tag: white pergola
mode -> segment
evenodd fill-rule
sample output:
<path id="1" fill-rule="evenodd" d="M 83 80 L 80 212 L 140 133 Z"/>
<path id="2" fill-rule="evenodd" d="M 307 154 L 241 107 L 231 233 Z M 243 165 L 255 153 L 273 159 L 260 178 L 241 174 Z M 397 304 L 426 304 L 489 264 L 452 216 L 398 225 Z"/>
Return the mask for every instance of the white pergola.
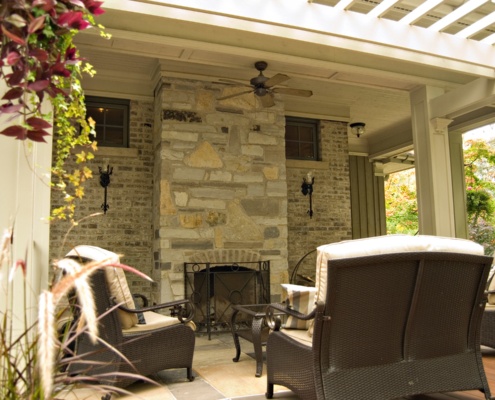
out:
<path id="1" fill-rule="evenodd" d="M 95 66 L 99 77 L 83 83 L 88 94 L 119 96 L 131 93 L 137 98 L 152 98 L 155 82 L 162 75 L 216 82 L 225 77 L 247 83 L 256 72 L 252 65 L 257 60 L 268 61 L 267 74 L 284 73 L 292 77 L 287 86 L 312 90 L 314 95 L 309 98 L 282 97 L 287 115 L 366 123 L 366 133 L 362 138 L 349 138 L 351 154 L 364 156 L 376 164 L 376 173 L 385 174 L 401 168 L 402 154 L 413 149 L 417 174 L 421 233 L 448 236 L 465 236 L 459 220 L 465 209 L 462 179 L 462 132 L 495 121 L 495 86 L 495 3 L 491 0 L 385 0 L 381 1 L 335 0 L 105 0 L 104 7 L 107 12 L 99 19 L 112 35 L 112 40 L 101 39 L 93 31 L 78 36 L 79 47 Z"/>

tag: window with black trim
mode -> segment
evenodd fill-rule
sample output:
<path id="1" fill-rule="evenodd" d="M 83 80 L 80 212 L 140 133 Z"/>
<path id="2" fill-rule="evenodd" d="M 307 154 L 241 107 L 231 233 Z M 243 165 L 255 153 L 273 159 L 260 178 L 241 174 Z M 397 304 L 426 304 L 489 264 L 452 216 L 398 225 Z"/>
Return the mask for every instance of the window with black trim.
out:
<path id="1" fill-rule="evenodd" d="M 319 149 L 319 120 L 294 117 L 286 117 L 285 139 L 286 149 L 286 159 L 311 160 L 315 161 L 319 160 L 318 147 Z"/>
<path id="2" fill-rule="evenodd" d="M 129 143 L 129 100 L 90 96 L 85 96 L 87 114 L 87 118 L 91 117 L 96 123 L 95 129 L 96 131 L 96 139 L 98 146 L 107 147 L 128 147 Z"/>

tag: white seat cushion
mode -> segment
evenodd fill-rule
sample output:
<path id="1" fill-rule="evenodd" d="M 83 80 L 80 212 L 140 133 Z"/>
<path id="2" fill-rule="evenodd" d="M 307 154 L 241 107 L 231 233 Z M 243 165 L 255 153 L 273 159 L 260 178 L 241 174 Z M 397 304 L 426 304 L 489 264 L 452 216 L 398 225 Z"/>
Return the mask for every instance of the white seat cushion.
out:
<path id="1" fill-rule="evenodd" d="M 147 311 L 143 313 L 146 324 L 137 324 L 129 328 L 123 329 L 123 334 L 130 334 L 152 330 L 174 325 L 180 324 L 181 323 L 179 319 L 174 317 L 164 315 L 151 311 Z"/>
<path id="2" fill-rule="evenodd" d="M 148 331 L 162 328 L 175 325 L 181 324 L 180 320 L 175 317 L 168 316 L 151 311 L 147 311 L 143 313 L 143 315 L 146 322 L 145 324 L 138 324 L 131 327 L 123 330 L 123 335 L 130 335 L 138 333 L 142 333 Z M 196 330 L 196 326 L 192 320 L 184 324 L 190 327 L 194 331 Z"/>
<path id="3" fill-rule="evenodd" d="M 387 235 L 368 238 L 345 241 L 324 245 L 317 248 L 316 282 L 317 294 L 316 300 L 324 301 L 326 297 L 327 277 L 327 271 L 328 261 L 334 259 L 350 258 L 384 254 L 425 251 L 432 252 L 446 252 L 461 253 L 477 255 L 484 255 L 484 250 L 482 246 L 474 242 L 463 239 L 424 235 L 411 236 L 409 235 Z"/>

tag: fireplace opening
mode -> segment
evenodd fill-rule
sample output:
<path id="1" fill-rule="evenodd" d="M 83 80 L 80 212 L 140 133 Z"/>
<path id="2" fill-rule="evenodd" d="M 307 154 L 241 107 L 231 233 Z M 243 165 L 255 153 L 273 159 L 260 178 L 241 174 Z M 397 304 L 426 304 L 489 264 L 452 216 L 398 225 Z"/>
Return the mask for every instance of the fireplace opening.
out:
<path id="1" fill-rule="evenodd" d="M 258 262 L 198 263 L 184 263 L 185 279 L 185 295 L 195 304 L 195 314 L 194 321 L 198 328 L 198 332 L 206 331 L 210 340 L 212 330 L 218 331 L 231 330 L 232 305 L 241 304 L 266 304 L 270 302 L 270 288 L 269 275 L 270 265 L 269 261 L 256 261 Z M 239 316 L 235 323 L 248 323 Z"/>

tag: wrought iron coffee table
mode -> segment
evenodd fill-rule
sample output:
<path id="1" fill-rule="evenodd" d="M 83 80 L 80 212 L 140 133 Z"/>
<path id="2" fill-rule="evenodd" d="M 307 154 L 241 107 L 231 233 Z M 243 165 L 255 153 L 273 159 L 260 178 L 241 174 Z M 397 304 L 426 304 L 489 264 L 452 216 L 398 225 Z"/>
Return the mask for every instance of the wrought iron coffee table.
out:
<path id="1" fill-rule="evenodd" d="M 263 363 L 263 357 L 262 346 L 266 345 L 266 343 L 269 333 L 269 329 L 265 322 L 265 311 L 268 304 L 252 304 L 248 305 L 233 305 L 232 308 L 234 310 L 231 317 L 231 328 L 237 355 L 233 359 L 234 363 L 238 361 L 240 356 L 241 350 L 239 339 L 239 336 L 252 343 L 254 348 L 256 364 L 256 377 L 260 377 L 262 375 Z M 251 325 L 246 325 L 246 329 L 241 329 L 240 324 L 236 320 L 239 313 L 243 313 L 251 317 Z"/>

